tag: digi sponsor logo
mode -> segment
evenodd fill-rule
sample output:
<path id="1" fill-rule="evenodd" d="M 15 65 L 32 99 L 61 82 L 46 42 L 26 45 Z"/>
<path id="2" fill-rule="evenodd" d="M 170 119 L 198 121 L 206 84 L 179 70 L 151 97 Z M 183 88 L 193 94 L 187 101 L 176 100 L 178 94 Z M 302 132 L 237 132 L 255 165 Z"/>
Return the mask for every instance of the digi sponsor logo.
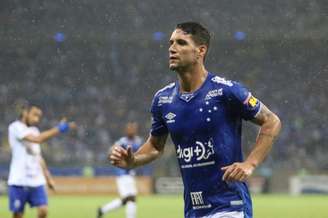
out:
<path id="1" fill-rule="evenodd" d="M 177 116 L 173 113 L 171 112 L 169 113 L 164 117 L 168 120 L 165 122 L 170 123 L 174 123 L 175 122 L 174 118 Z"/>
<path id="2" fill-rule="evenodd" d="M 196 146 L 192 146 L 184 148 L 181 148 L 179 144 L 177 150 L 177 155 L 178 159 L 182 159 L 187 163 L 191 162 L 193 159 L 198 162 L 204 160 L 208 160 L 210 156 L 214 155 L 214 151 L 213 144 L 212 140 L 207 141 L 209 142 L 204 143 L 197 141 L 195 143 Z"/>
<path id="3" fill-rule="evenodd" d="M 216 76 L 211 79 L 211 80 L 216 83 L 221 84 L 223 84 L 231 87 L 232 85 L 233 87 L 233 83 L 229 80 L 224 79 L 226 78 L 222 78 L 218 76 Z"/>
<path id="4" fill-rule="evenodd" d="M 205 98 L 205 100 L 209 100 L 214 97 L 221 96 L 223 95 L 223 91 L 221 87 L 220 89 L 212 90 L 208 92 Z"/>

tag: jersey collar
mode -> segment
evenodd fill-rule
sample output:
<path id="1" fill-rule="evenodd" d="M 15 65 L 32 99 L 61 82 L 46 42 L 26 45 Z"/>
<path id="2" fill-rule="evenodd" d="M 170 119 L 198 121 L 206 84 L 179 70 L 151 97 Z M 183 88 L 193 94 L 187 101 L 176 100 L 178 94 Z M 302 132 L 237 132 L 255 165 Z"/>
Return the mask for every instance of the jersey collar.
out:
<path id="1" fill-rule="evenodd" d="M 207 76 L 205 80 L 201 86 L 196 90 L 193 92 L 180 92 L 180 86 L 179 81 L 176 81 L 176 90 L 180 99 L 186 102 L 190 102 L 191 100 L 197 96 L 197 95 L 203 88 L 208 82 L 209 81 L 211 76 L 210 77 L 211 73 L 209 72 L 208 71 Z"/>

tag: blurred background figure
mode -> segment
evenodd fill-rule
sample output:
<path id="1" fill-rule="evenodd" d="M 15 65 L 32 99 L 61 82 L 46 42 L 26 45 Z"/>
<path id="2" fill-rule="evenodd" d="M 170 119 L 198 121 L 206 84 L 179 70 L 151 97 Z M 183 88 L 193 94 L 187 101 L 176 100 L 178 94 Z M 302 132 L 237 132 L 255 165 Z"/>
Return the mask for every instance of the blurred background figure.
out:
<path id="1" fill-rule="evenodd" d="M 54 189 L 54 182 L 49 172 L 45 162 L 41 155 L 41 149 L 40 144 L 60 134 L 76 128 L 76 124 L 72 122 L 70 123 L 64 121 L 60 122 L 57 126 L 45 131 L 40 132 L 37 126 L 41 121 L 42 115 L 42 109 L 34 104 L 27 104 L 22 106 L 21 112 L 18 120 L 12 122 L 9 126 L 9 141 L 12 153 L 8 182 L 9 188 L 8 192 L 9 198 L 9 207 L 13 214 L 13 218 L 19 218 L 23 217 L 25 206 L 27 203 L 32 207 L 37 207 L 37 218 L 43 218 L 47 217 L 48 209 L 48 201 L 47 192 L 45 186 L 47 184 L 49 188 Z"/>
<path id="2" fill-rule="evenodd" d="M 136 181 L 134 177 L 136 173 L 135 170 L 130 169 L 126 169 L 116 168 L 116 183 L 120 197 L 104 205 L 98 209 L 98 213 L 97 218 L 101 218 L 105 214 L 110 212 L 123 206 L 125 206 L 126 212 L 126 218 L 135 218 L 137 210 L 136 199 L 137 192 Z M 137 151 L 142 144 L 142 139 L 138 135 L 138 124 L 135 122 L 127 122 L 125 129 L 125 136 L 121 137 L 118 141 L 116 141 L 112 147 L 116 146 L 120 146 L 126 149 L 131 146 L 133 152 Z"/>

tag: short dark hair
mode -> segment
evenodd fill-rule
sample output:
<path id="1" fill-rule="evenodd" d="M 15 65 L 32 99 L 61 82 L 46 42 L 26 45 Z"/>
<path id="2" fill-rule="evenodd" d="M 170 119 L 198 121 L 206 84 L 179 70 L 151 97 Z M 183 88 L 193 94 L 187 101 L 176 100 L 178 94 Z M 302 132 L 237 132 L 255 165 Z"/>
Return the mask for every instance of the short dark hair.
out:
<path id="1" fill-rule="evenodd" d="M 211 37 L 209 32 L 205 27 L 200 24 L 196 22 L 183 22 L 185 23 L 181 23 L 177 24 L 176 29 L 180 29 L 186 33 L 192 35 L 192 38 L 197 45 L 205 45 L 209 48 L 210 43 L 210 39 Z"/>
<path id="2" fill-rule="evenodd" d="M 16 103 L 16 110 L 19 117 L 19 118 L 23 118 L 22 117 L 24 111 L 28 111 L 32 108 L 34 107 L 37 108 L 41 109 L 41 107 L 37 104 L 33 102 L 33 103 L 27 100 L 21 100 L 17 102 Z"/>

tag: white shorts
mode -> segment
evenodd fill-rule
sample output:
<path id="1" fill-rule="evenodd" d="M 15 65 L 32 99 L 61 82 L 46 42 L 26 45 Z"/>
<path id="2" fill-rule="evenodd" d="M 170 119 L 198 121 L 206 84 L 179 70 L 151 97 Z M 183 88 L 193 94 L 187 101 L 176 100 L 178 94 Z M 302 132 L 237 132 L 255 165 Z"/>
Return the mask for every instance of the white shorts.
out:
<path id="1" fill-rule="evenodd" d="M 201 218 L 244 218 L 244 213 L 241 211 L 232 211 L 230 212 L 220 212 L 209 216 L 205 216 Z"/>
<path id="2" fill-rule="evenodd" d="M 125 175 L 117 177 L 116 181 L 118 189 L 119 194 L 121 198 L 124 198 L 128 196 L 136 196 L 137 192 L 136 184 L 134 176 L 128 175 Z"/>

